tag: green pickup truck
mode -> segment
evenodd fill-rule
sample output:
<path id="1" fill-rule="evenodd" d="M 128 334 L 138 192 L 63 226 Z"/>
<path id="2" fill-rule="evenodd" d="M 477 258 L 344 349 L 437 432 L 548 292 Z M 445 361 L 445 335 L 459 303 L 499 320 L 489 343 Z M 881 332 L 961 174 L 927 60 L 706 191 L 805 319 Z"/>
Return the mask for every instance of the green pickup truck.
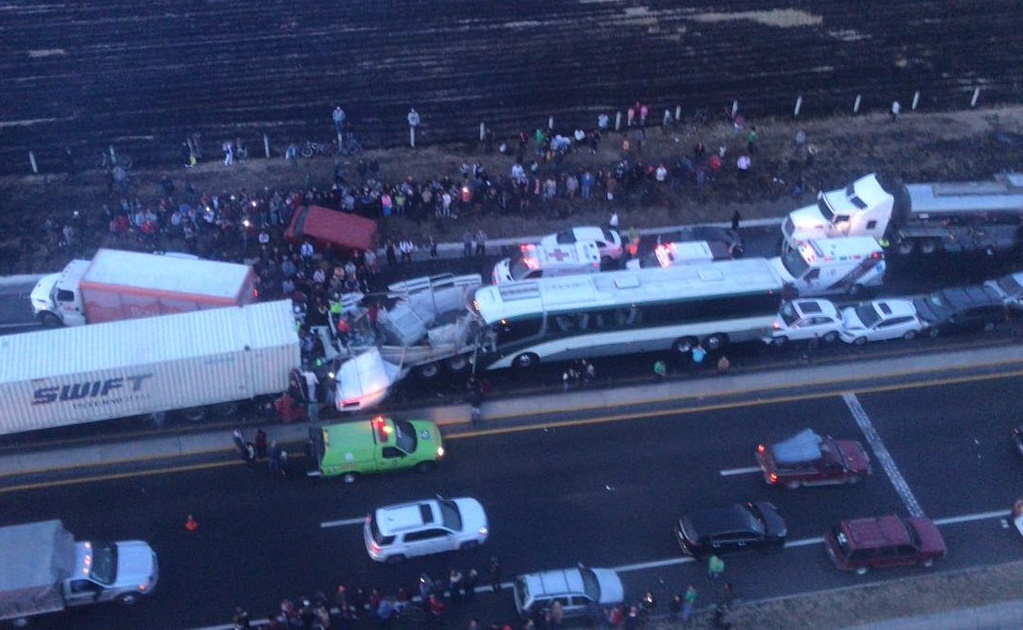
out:
<path id="1" fill-rule="evenodd" d="M 310 428 L 310 451 L 315 460 L 317 469 L 309 474 L 315 476 L 334 477 L 341 476 L 346 483 L 354 482 L 360 475 L 397 470 L 412 469 L 422 472 L 434 470 L 445 453 L 439 429 L 433 422 L 418 420 L 407 421 L 381 417 L 371 419 Z"/>

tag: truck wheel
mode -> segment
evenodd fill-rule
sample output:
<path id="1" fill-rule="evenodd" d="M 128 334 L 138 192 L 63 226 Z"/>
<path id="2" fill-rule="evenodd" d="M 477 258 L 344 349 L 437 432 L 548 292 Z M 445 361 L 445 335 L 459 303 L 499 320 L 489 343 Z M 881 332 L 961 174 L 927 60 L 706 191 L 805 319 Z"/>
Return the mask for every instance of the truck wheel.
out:
<path id="1" fill-rule="evenodd" d="M 348 472 L 341 475 L 343 482 L 347 484 L 351 484 L 355 483 L 358 478 L 358 473 L 354 472 Z"/>
<path id="2" fill-rule="evenodd" d="M 910 240 L 901 240 L 897 246 L 897 252 L 901 255 L 909 255 L 913 253 L 916 249 L 916 245 L 914 241 Z"/>
<path id="3" fill-rule="evenodd" d="M 48 328 L 58 328 L 63 326 L 63 323 L 58 316 L 51 312 L 46 311 L 40 314 L 40 321 L 43 327 Z"/>
<path id="4" fill-rule="evenodd" d="M 118 597 L 118 602 L 123 605 L 128 606 L 134 605 L 138 600 L 138 595 L 135 593 L 127 593 Z"/>
<path id="5" fill-rule="evenodd" d="M 420 377 L 426 380 L 431 380 L 436 378 L 440 373 L 440 365 L 437 363 L 430 363 L 418 367 L 417 372 Z"/>
<path id="6" fill-rule="evenodd" d="M 446 363 L 449 370 L 456 373 L 465 370 L 469 364 L 469 360 L 467 356 L 456 356 L 448 359 Z"/>
<path id="7" fill-rule="evenodd" d="M 421 473 L 428 473 L 432 471 L 436 468 L 435 462 L 425 461 L 420 463 L 416 465 L 415 470 Z"/>
<path id="8" fill-rule="evenodd" d="M 714 351 L 723 348 L 728 342 L 727 335 L 720 333 L 716 333 L 707 337 L 704 343 L 705 346 L 708 351 Z"/>
<path id="9" fill-rule="evenodd" d="M 927 239 L 920 242 L 920 252 L 925 255 L 930 255 L 934 253 L 938 250 L 938 242 L 933 239 Z"/>
<path id="10" fill-rule="evenodd" d="M 691 337 L 685 337 L 676 340 L 672 345 L 672 349 L 675 354 L 682 355 L 688 355 L 697 344 L 697 340 Z"/>
<path id="11" fill-rule="evenodd" d="M 189 422 L 199 422 L 205 419 L 207 415 L 207 410 L 202 407 L 195 407 L 193 408 L 189 408 L 183 409 L 180 413 L 185 420 Z"/>

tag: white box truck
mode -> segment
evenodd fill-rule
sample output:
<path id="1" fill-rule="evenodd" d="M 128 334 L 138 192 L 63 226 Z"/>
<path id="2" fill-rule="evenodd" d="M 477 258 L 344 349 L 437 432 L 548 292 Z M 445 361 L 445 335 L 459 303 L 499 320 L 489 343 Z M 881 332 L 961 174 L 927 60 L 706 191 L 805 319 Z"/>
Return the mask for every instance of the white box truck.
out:
<path id="1" fill-rule="evenodd" d="M 163 255 L 104 249 L 100 249 L 91 260 L 72 260 L 62 272 L 42 277 L 31 293 L 31 303 L 36 316 L 44 326 L 51 327 L 91 324 L 233 306 L 240 306 L 255 302 L 255 275 L 249 265 L 203 260 L 193 257 L 169 254 Z"/>
<path id="2" fill-rule="evenodd" d="M 0 549 L 3 555 L 0 564 L 0 620 L 12 622 L 21 627 L 32 616 L 63 611 L 66 607 L 113 601 L 129 605 L 152 593 L 157 585 L 159 568 L 156 554 L 146 542 L 138 540 L 111 542 L 76 541 L 59 519 L 0 528 Z"/>
<path id="3" fill-rule="evenodd" d="M 183 410 L 196 420 L 212 405 L 224 413 L 233 411 L 234 402 L 287 391 L 290 371 L 301 366 L 300 345 L 290 301 L 284 300 L 245 306 L 13 335 L 0 336 L 0 435 L 131 416 Z"/>

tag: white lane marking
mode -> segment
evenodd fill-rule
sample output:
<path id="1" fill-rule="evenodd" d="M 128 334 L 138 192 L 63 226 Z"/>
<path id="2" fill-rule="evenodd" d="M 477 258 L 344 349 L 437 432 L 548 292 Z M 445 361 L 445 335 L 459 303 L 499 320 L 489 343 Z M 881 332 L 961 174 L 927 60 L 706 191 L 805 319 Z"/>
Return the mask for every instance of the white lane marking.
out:
<path id="1" fill-rule="evenodd" d="M 1009 517 L 1011 509 L 1007 509 L 986 512 L 969 515 L 954 516 L 940 519 L 934 519 L 934 523 L 938 526 L 956 524 L 998 518 L 1005 519 Z"/>
<path id="2" fill-rule="evenodd" d="M 918 517 L 925 516 L 924 512 L 905 479 L 897 467 L 893 458 L 880 437 L 865 411 L 860 404 L 854 393 L 843 394 L 843 399 L 860 428 L 884 471 L 888 476 L 906 508 L 911 516 Z"/>
<path id="3" fill-rule="evenodd" d="M 366 517 L 359 517 L 361 518 L 356 518 L 323 522 L 321 522 L 320 527 L 325 528 L 345 526 L 360 524 L 364 523 Z"/>
<path id="4" fill-rule="evenodd" d="M 798 540 L 794 541 L 787 541 L 785 544 L 785 548 L 791 548 L 807 546 L 817 544 L 821 544 L 825 541 L 823 537 L 817 537 L 811 538 Z"/>
<path id="5" fill-rule="evenodd" d="M 632 564 L 613 568 L 617 572 L 626 572 L 637 571 L 668 566 L 680 565 L 681 564 L 695 562 L 694 558 L 690 556 L 684 556 L 684 557 L 655 561 Z"/>
<path id="6" fill-rule="evenodd" d="M 730 476 L 746 474 L 757 473 L 762 472 L 760 467 L 759 466 L 755 467 L 749 467 L 743 468 L 727 469 L 719 471 L 720 476 Z"/>

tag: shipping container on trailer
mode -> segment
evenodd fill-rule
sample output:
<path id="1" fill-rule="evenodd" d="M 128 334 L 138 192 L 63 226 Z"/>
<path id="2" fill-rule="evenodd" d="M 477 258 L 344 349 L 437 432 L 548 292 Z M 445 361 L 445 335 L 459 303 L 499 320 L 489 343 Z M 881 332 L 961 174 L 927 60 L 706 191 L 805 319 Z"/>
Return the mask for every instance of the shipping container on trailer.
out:
<path id="1" fill-rule="evenodd" d="M 4 336 L 0 340 L 0 435 L 145 414 L 207 406 L 286 391 L 290 372 L 301 365 L 299 341 L 290 301 L 285 300 L 216 310 Z"/>

